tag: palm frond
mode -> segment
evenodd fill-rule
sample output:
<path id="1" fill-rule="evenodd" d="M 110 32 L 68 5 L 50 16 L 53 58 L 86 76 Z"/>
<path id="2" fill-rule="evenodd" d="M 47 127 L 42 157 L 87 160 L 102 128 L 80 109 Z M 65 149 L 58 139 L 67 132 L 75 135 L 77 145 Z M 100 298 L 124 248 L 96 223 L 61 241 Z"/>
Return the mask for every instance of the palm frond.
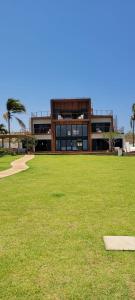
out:
<path id="1" fill-rule="evenodd" d="M 135 116 L 135 103 L 133 103 L 132 106 L 132 111 Z"/>
<path id="2" fill-rule="evenodd" d="M 6 133 L 8 132 L 4 124 L 0 124 L 0 133 L 4 134 L 8 134 Z"/>
<path id="3" fill-rule="evenodd" d="M 26 108 L 25 107 L 21 102 L 19 99 L 9 98 L 7 101 L 7 111 L 15 113 L 19 113 L 26 112 Z"/>
<path id="4" fill-rule="evenodd" d="M 3 114 L 3 118 L 7 121 L 9 116 L 8 117 L 8 112 L 6 112 Z"/>
<path id="5" fill-rule="evenodd" d="M 20 119 L 16 117 L 15 118 L 18 122 L 21 128 L 23 129 L 27 128 L 26 127 L 23 121 Z"/>

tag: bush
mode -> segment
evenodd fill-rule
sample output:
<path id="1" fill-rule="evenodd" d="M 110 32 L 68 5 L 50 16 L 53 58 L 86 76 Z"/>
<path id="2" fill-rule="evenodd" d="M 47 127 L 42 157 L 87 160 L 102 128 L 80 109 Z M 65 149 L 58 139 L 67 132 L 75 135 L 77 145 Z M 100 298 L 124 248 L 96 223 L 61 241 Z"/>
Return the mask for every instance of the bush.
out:
<path id="1" fill-rule="evenodd" d="M 16 150 L 12 149 L 0 148 L 0 157 L 6 155 L 17 155 L 17 154 Z"/>

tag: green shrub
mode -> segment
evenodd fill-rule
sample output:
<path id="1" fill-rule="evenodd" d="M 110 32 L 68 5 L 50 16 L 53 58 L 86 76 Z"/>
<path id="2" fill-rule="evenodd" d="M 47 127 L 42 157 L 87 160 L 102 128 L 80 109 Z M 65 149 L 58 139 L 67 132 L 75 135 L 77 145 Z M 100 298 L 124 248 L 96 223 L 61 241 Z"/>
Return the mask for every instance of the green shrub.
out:
<path id="1" fill-rule="evenodd" d="M 12 149 L 0 148 L 0 157 L 6 155 L 17 155 L 17 154 L 16 150 Z"/>

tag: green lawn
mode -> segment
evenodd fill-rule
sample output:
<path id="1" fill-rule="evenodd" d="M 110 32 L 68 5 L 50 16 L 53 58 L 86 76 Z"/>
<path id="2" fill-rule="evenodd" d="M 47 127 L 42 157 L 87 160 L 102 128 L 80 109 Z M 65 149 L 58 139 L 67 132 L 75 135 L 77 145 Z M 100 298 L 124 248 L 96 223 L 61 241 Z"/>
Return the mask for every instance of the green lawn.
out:
<path id="1" fill-rule="evenodd" d="M 81 156 L 36 156 L 34 160 L 29 162 L 30 169 L 22 173 L 0 180 L 0 299 L 44 300 L 63 300 L 68 299 L 73 300 L 114 299 L 135 299 L 135 252 L 117 252 L 105 251 L 102 239 L 103 235 L 135 235 L 135 157 Z"/>
<path id="2" fill-rule="evenodd" d="M 16 159 L 21 157 L 19 155 L 15 156 L 7 155 L 6 156 L 0 157 L 0 171 L 2 171 L 11 167 L 11 162 Z"/>

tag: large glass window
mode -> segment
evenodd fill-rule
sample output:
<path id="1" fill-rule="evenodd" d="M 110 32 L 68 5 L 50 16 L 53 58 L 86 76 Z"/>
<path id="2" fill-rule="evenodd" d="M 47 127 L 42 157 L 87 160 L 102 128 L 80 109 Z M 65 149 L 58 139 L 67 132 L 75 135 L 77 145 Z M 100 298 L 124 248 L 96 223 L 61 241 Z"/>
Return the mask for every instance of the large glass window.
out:
<path id="1" fill-rule="evenodd" d="M 36 134 L 40 134 L 44 133 L 45 134 L 50 134 L 51 129 L 51 125 L 49 124 L 34 124 L 34 133 Z"/>
<path id="2" fill-rule="evenodd" d="M 86 151 L 88 150 L 88 141 L 87 140 L 83 140 L 83 150 Z"/>
<path id="3" fill-rule="evenodd" d="M 83 136 L 86 137 L 87 137 L 88 131 L 87 133 L 88 129 L 87 131 L 87 125 L 83 125 L 83 129 L 82 127 L 83 131 Z"/>
<path id="4" fill-rule="evenodd" d="M 92 123 L 92 132 L 97 132 L 98 133 L 105 132 L 109 132 L 111 127 L 111 123 L 109 122 L 105 122 L 101 123 L 97 122 L 98 123 Z"/>
<path id="5" fill-rule="evenodd" d="M 72 134 L 72 132 L 71 125 L 67 125 L 67 136 L 71 136 Z"/>
<path id="6" fill-rule="evenodd" d="M 71 140 L 67 140 L 67 151 L 71 151 L 72 149 L 72 141 Z"/>
<path id="7" fill-rule="evenodd" d="M 75 151 L 77 150 L 77 144 L 76 146 L 77 141 L 76 140 L 72 140 L 72 150 Z"/>
<path id="8" fill-rule="evenodd" d="M 78 124 L 80 125 L 56 125 L 56 137 L 71 137 L 71 136 L 75 137 L 79 137 L 84 136 L 82 137 L 87 137 L 87 125 L 82 125 Z"/>
<path id="9" fill-rule="evenodd" d="M 66 140 L 61 140 L 61 149 L 62 151 L 66 151 Z"/>
<path id="10" fill-rule="evenodd" d="M 74 124 L 70 125 L 56 125 L 56 150 L 59 151 L 87 151 L 88 149 L 88 138 L 87 133 L 88 135 L 87 129 L 87 125 L 79 124 Z"/>
<path id="11" fill-rule="evenodd" d="M 61 133 L 60 135 L 60 125 L 57 125 L 56 128 L 56 137 L 60 137 Z"/>
<path id="12" fill-rule="evenodd" d="M 77 130 L 78 136 L 82 136 L 82 127 L 85 125 L 77 125 Z"/>
<path id="13" fill-rule="evenodd" d="M 61 135 L 62 137 L 66 137 L 66 125 L 61 125 Z"/>
<path id="14" fill-rule="evenodd" d="M 72 125 L 72 136 L 76 136 L 77 134 L 76 125 Z"/>
<path id="15" fill-rule="evenodd" d="M 59 151 L 61 150 L 61 145 L 60 140 L 56 140 L 56 150 Z"/>
<path id="16" fill-rule="evenodd" d="M 104 139 L 93 139 L 92 142 L 92 151 L 99 151 L 108 150 L 109 148 L 109 144 L 108 140 Z"/>

